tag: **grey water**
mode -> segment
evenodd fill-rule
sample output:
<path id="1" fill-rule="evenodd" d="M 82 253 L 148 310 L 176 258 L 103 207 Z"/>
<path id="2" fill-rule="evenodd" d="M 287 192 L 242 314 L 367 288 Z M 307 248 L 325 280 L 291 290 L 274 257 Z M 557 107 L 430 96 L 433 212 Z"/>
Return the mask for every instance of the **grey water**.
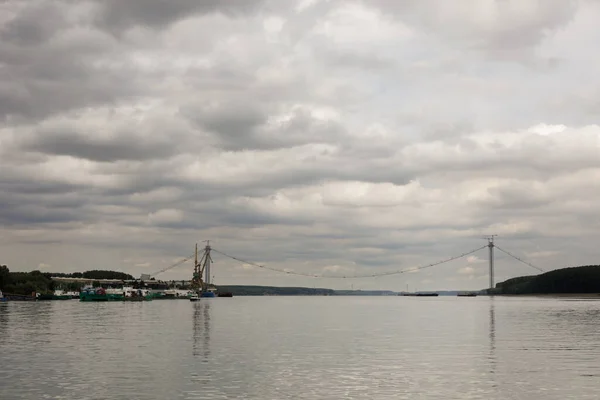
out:
<path id="1" fill-rule="evenodd" d="M 331 399 L 596 399 L 600 398 L 600 302 L 560 298 L 448 297 L 426 298 L 396 297 L 238 297 L 206 299 L 196 303 L 183 300 L 158 300 L 140 303 L 81 303 L 76 300 L 66 301 L 0 303 L 0 400 L 23 399 Z"/>

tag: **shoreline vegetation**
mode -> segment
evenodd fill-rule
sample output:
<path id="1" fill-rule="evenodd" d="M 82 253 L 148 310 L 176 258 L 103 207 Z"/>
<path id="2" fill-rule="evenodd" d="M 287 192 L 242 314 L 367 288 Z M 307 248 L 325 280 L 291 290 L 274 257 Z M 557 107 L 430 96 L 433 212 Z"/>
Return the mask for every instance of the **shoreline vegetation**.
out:
<path id="1" fill-rule="evenodd" d="M 85 279 L 92 283 L 96 283 L 100 286 L 98 280 L 108 279 L 121 280 L 134 280 L 133 276 L 122 272 L 95 270 L 83 272 L 68 273 L 53 273 L 43 272 L 36 270 L 29 272 L 11 272 L 6 265 L 0 265 L 0 290 L 6 295 L 30 296 L 34 293 L 45 294 L 51 294 L 57 289 L 61 289 L 67 291 L 79 291 L 84 284 L 80 281 L 65 281 L 59 282 L 53 278 L 62 278 Z"/>
<path id="2" fill-rule="evenodd" d="M 596 299 L 600 300 L 600 293 L 532 293 L 530 294 L 493 294 L 493 296 L 498 297 L 520 297 L 525 298 L 529 297 L 544 298 L 568 298 L 591 299 Z"/>
<path id="3" fill-rule="evenodd" d="M 509 279 L 503 282 L 496 284 L 495 288 L 486 292 L 492 295 L 533 295 L 572 296 L 597 296 L 600 292 L 600 265 L 586 265 L 588 266 L 572 267 L 558 269 L 546 272 L 542 274 L 518 277 Z"/>

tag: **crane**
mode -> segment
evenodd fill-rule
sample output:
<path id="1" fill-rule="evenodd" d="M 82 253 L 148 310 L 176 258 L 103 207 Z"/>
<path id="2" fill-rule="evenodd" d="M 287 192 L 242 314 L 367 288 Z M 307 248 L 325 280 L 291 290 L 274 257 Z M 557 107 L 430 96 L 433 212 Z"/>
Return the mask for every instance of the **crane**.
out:
<path id="1" fill-rule="evenodd" d="M 206 240 L 207 244 L 205 247 L 205 250 L 199 262 L 198 261 L 198 248 L 197 243 L 195 249 L 195 254 L 194 271 L 192 279 L 192 286 L 193 290 L 197 291 L 206 292 L 210 284 L 210 267 L 213 260 L 210 253 L 211 252 L 210 241 Z M 206 274 L 206 278 L 204 281 L 201 277 Z"/>

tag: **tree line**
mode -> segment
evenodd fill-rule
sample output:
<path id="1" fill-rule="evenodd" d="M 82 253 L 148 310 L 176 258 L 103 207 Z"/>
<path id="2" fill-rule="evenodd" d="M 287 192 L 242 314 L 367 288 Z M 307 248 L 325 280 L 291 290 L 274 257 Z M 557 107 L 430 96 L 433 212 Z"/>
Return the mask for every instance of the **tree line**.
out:
<path id="1" fill-rule="evenodd" d="M 6 293 L 22 295 L 31 295 L 33 292 L 43 294 L 53 293 L 55 289 L 60 289 L 68 291 L 80 291 L 82 284 L 81 282 L 57 282 L 51 279 L 52 277 L 75 278 L 81 278 L 93 280 L 109 279 L 118 280 L 134 280 L 133 276 L 122 272 L 106 270 L 95 270 L 83 272 L 65 273 L 55 273 L 43 272 L 36 270 L 29 272 L 11 272 L 6 265 L 0 265 L 0 290 Z"/>
<path id="2" fill-rule="evenodd" d="M 564 268 L 551 271 L 538 275 L 518 277 L 497 284 L 491 293 L 496 294 L 581 294 L 600 293 L 600 265 L 588 265 L 586 266 Z"/>

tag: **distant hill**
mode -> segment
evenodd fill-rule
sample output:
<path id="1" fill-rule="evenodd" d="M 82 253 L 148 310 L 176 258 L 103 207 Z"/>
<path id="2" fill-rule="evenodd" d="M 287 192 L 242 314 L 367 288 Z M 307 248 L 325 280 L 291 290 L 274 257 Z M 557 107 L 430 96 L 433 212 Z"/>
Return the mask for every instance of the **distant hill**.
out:
<path id="1" fill-rule="evenodd" d="M 219 292 L 230 292 L 235 296 L 261 296 L 265 295 L 294 296 L 308 296 L 313 295 L 320 296 L 324 295 L 335 296 L 383 296 L 396 295 L 397 292 L 382 290 L 337 290 L 322 288 L 290 287 L 258 286 L 234 285 L 218 285 L 217 287 Z"/>
<path id="2" fill-rule="evenodd" d="M 386 290 L 335 290 L 335 295 L 342 296 L 384 296 L 397 295 L 397 292 Z"/>
<path id="3" fill-rule="evenodd" d="M 293 287 L 254 286 L 238 285 L 218 285 L 217 287 L 219 292 L 230 292 L 235 296 L 252 296 L 275 295 L 283 296 L 284 295 L 334 295 L 335 291 L 331 289 L 317 288 Z"/>
<path id="4" fill-rule="evenodd" d="M 129 274 L 117 271 L 107 270 L 91 270 L 91 271 L 68 273 L 44 273 L 47 275 L 55 277 L 72 278 L 99 279 L 126 280 L 134 280 L 133 276 Z"/>
<path id="5" fill-rule="evenodd" d="M 587 265 L 589 266 L 572 267 L 554 270 L 539 275 L 525 276 L 510 279 L 497 284 L 491 293 L 497 294 L 579 294 L 600 293 L 600 265 Z"/>

